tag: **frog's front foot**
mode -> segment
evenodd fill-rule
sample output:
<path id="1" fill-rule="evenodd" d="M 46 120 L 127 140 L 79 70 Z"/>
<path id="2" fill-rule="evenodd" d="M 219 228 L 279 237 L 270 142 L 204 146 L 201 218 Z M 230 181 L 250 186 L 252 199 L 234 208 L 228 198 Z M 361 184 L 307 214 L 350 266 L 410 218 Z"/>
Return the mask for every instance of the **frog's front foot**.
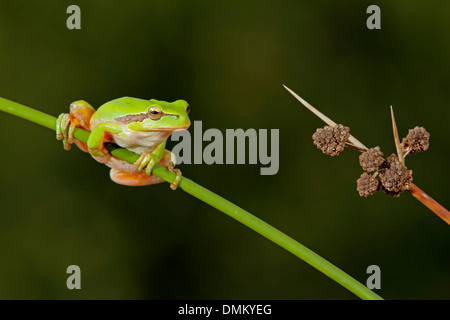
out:
<path id="1" fill-rule="evenodd" d="M 108 150 L 104 147 L 101 148 L 103 149 L 89 149 L 89 152 L 93 158 L 97 161 L 101 163 L 107 164 L 111 159 L 112 157 Z"/>
<path id="2" fill-rule="evenodd" d="M 148 176 L 151 175 L 152 169 L 153 171 L 154 166 L 160 162 L 161 158 L 155 154 L 151 152 L 143 152 L 138 159 L 134 164 L 135 168 L 139 171 L 141 171 L 145 169 L 145 171 Z"/>
<path id="3" fill-rule="evenodd" d="M 67 113 L 63 113 L 59 115 L 56 124 L 56 140 L 63 140 L 64 150 L 71 150 L 71 145 L 74 141 L 73 133 L 75 129 L 79 123 L 77 119 Z"/>
<path id="4" fill-rule="evenodd" d="M 135 176 L 145 175 L 149 177 L 147 178 L 155 177 L 151 175 L 153 169 L 155 165 L 159 163 L 161 165 L 165 167 L 170 171 L 176 173 L 176 177 L 173 183 L 171 183 L 170 187 L 172 190 L 176 190 L 178 186 L 182 176 L 180 169 L 174 169 L 175 163 L 175 158 L 173 154 L 169 151 L 165 150 L 161 158 L 154 153 L 150 152 L 145 152 L 141 154 L 137 161 L 133 165 L 139 173 Z M 162 182 L 165 180 L 158 178 L 157 182 L 148 182 L 140 176 L 138 179 L 144 181 L 133 185 L 144 185 Z"/>
<path id="5" fill-rule="evenodd" d="M 95 158 L 104 158 L 104 161 L 98 161 L 101 162 L 106 162 L 111 156 L 111 155 L 107 149 L 103 146 L 99 149 L 89 149 L 89 153 Z"/>

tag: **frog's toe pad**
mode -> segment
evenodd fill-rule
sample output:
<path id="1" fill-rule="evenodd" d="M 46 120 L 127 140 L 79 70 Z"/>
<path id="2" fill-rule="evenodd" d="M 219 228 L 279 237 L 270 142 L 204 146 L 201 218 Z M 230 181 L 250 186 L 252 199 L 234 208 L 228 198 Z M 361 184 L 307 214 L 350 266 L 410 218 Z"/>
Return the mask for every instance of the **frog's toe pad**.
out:
<path id="1" fill-rule="evenodd" d="M 113 181 L 118 184 L 129 186 L 143 186 L 155 184 L 160 183 L 165 181 L 160 178 L 153 175 L 149 176 L 143 171 L 136 173 L 130 173 L 122 171 L 115 169 L 110 169 L 110 176 Z"/>

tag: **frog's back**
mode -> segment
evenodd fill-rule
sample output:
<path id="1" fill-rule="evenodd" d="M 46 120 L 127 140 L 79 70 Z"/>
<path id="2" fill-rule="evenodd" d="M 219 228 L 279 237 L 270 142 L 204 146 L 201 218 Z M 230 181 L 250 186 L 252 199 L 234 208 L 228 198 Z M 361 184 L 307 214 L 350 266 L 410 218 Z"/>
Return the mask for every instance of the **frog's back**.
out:
<path id="1" fill-rule="evenodd" d="M 91 119 L 91 123 L 97 124 L 102 122 L 113 121 L 115 118 L 130 114 L 137 114 L 142 112 L 146 112 L 149 106 L 149 101 L 143 99 L 128 97 L 123 97 L 107 102 L 100 106 L 94 114 Z"/>

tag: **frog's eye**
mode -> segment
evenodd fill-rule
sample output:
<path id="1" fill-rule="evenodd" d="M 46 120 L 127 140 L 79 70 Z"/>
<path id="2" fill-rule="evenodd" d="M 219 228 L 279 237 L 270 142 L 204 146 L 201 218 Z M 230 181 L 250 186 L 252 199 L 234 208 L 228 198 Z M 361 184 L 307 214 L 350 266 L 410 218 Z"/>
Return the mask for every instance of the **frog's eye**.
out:
<path id="1" fill-rule="evenodd" d="M 154 106 L 154 107 L 149 108 L 148 112 L 149 116 L 152 120 L 157 120 L 161 118 L 162 114 L 162 112 L 160 108 Z"/>
<path id="2" fill-rule="evenodd" d="M 188 115 L 190 111 L 190 106 L 191 105 L 187 104 L 186 113 Z"/>

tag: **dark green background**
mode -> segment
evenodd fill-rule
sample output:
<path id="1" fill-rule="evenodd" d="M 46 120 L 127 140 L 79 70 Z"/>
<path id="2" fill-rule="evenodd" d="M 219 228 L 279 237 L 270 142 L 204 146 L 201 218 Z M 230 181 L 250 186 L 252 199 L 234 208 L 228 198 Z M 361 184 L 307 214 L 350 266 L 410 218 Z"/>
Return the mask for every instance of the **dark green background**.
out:
<path id="1" fill-rule="evenodd" d="M 282 88 L 283 82 L 338 123 L 349 125 L 353 134 L 369 147 L 379 145 L 386 156 L 395 151 L 388 107 L 393 104 L 401 137 L 418 124 L 431 132 L 431 146 L 428 152 L 407 158 L 408 168 L 414 171 L 414 182 L 445 206 L 449 207 L 449 165 L 450 1 L 134 1 L 2 1 L 0 5 L 0 96 L 56 115 L 67 111 L 70 102 L 82 98 L 97 107 L 105 102 L 125 95 L 171 101 L 185 98 L 192 106 L 191 119 L 203 121 L 203 128 L 280 129 L 280 170 L 276 176 L 260 176 L 259 165 L 180 165 L 183 174 L 246 209 L 290 235 L 365 284 L 368 265 L 379 265 L 382 273 L 380 295 L 388 299 L 450 299 L 450 227 L 408 193 L 394 199 L 379 193 L 370 198 L 359 198 L 355 182 L 361 173 L 356 152 L 348 149 L 336 159 L 323 155 L 312 143 L 311 134 L 324 124 L 297 102 Z M 355 299 L 354 295 L 310 266 L 220 212 L 181 191 L 172 192 L 167 184 L 140 188 L 120 187 L 109 180 L 108 169 L 75 148 L 66 153 L 51 131 L 4 113 L 0 114 L 0 299 Z M 74 292 L 66 289 L 66 266 L 78 264 L 82 272 L 82 289 Z M 82 30 L 66 29 L 66 7 L 72 3 L 81 7 Z M 373 3 L 381 7 L 382 30 L 368 30 L 366 8 Z"/>

